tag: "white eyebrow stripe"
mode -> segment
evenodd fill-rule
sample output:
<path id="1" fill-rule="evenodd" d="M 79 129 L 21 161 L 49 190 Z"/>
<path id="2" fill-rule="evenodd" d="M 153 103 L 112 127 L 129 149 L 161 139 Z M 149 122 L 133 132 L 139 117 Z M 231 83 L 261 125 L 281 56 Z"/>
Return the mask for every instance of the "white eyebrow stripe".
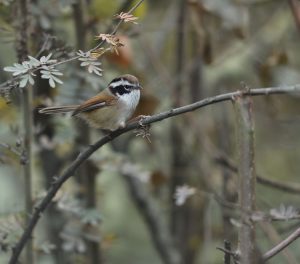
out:
<path id="1" fill-rule="evenodd" d="M 110 85 L 114 87 L 114 88 L 121 85 L 127 85 L 131 86 L 135 85 L 127 81 L 122 80 L 117 82 L 112 82 Z"/>

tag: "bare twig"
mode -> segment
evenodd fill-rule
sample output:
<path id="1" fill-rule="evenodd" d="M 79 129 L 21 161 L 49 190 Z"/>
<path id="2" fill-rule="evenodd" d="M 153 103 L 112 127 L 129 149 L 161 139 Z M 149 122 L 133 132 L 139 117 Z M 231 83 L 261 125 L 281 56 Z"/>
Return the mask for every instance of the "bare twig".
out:
<path id="1" fill-rule="evenodd" d="M 278 189 L 278 190 L 285 191 L 289 193 L 298 194 L 300 194 L 300 186 L 298 183 L 284 182 L 272 179 L 267 178 L 257 174 L 256 176 L 257 182 L 263 185 Z M 219 154 L 219 155 L 215 157 L 215 161 L 219 164 L 223 166 L 233 172 L 237 173 L 238 170 L 236 166 L 229 158 L 222 154 Z"/>
<path id="2" fill-rule="evenodd" d="M 260 221 L 259 226 L 271 243 L 275 245 L 281 242 L 283 239 L 276 228 L 270 223 L 266 222 L 261 222 Z M 280 254 L 284 259 L 284 261 L 283 262 L 287 264 L 299 264 L 294 253 L 288 247 L 283 250 L 282 250 Z M 292 230 L 299 228 L 299 221 L 297 224 Z M 291 230 L 290 233 L 292 232 Z"/>
<path id="3" fill-rule="evenodd" d="M 295 0 L 288 0 L 290 7 L 292 13 L 294 17 L 295 23 L 297 27 L 298 31 L 300 31 L 300 6 L 299 1 Z"/>
<path id="4" fill-rule="evenodd" d="M 242 95 L 234 98 L 234 103 L 237 119 L 237 133 L 238 155 L 239 191 L 239 200 L 242 211 L 255 211 L 255 172 L 254 149 L 254 134 L 253 111 L 253 102 L 251 97 Z M 256 263 L 255 236 L 255 226 L 254 221 L 245 214 L 241 214 L 242 225 L 239 231 L 239 250 L 241 253 L 241 263 L 246 264 L 251 264 Z"/>
<path id="5" fill-rule="evenodd" d="M 18 150 L 19 149 L 13 147 L 6 143 L 1 143 L 0 141 L 0 147 L 4 148 L 8 150 L 21 158 L 22 154 L 22 152 Z"/>
<path id="6" fill-rule="evenodd" d="M 9 263 L 13 264 L 17 263 L 20 254 L 27 241 L 30 237 L 33 230 L 40 218 L 42 213 L 51 202 L 51 201 L 64 182 L 73 175 L 79 166 L 93 154 L 93 153 L 104 145 L 123 134 L 137 128 L 141 125 L 145 125 L 161 121 L 168 118 L 190 112 L 206 106 L 224 101 L 229 101 L 236 96 L 243 94 L 255 96 L 273 94 L 283 94 L 300 92 L 300 85 L 295 85 L 293 86 L 289 86 L 282 88 L 279 87 L 261 88 L 249 90 L 245 92 L 238 91 L 219 95 L 207 98 L 191 104 L 170 110 L 145 118 L 141 121 L 135 122 L 130 124 L 124 128 L 114 131 L 98 140 L 94 145 L 90 145 L 81 153 L 78 156 L 57 180 L 53 184 L 48 190 L 46 195 L 37 206 L 36 206 L 28 224 L 25 228 L 24 232 L 14 249 Z"/>
<path id="7" fill-rule="evenodd" d="M 45 34 L 44 36 L 44 40 L 42 45 L 38 52 L 37 52 L 35 56 L 36 58 L 40 57 L 42 53 L 46 50 L 47 50 L 47 46 L 49 43 L 51 39 L 52 38 L 54 38 L 49 34 Z"/>
<path id="8" fill-rule="evenodd" d="M 293 242 L 300 237 L 300 227 L 297 229 L 285 239 L 282 241 L 280 243 L 270 250 L 263 255 L 263 260 L 266 261 L 267 261 L 276 255 Z"/>

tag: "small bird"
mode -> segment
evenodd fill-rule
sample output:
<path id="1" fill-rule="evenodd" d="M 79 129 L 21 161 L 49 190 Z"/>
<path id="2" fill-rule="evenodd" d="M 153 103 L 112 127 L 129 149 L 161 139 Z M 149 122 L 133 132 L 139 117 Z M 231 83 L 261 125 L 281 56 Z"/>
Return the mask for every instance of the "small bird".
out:
<path id="1" fill-rule="evenodd" d="M 125 74 L 112 80 L 109 84 L 108 87 L 95 96 L 78 105 L 71 105 L 47 107 L 39 110 L 39 113 L 46 114 L 56 114 L 72 112 L 72 116 L 78 117 L 84 120 L 93 127 L 113 131 L 120 128 L 124 128 L 126 126 L 126 122 L 131 118 L 139 102 L 140 96 L 140 91 L 142 88 L 139 83 L 138 79 L 134 76 L 129 74 Z"/>

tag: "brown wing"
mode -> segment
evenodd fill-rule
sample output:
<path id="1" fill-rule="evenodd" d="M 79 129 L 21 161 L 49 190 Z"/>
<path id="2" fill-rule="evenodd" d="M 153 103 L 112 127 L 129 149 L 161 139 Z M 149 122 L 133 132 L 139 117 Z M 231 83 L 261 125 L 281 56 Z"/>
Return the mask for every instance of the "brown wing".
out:
<path id="1" fill-rule="evenodd" d="M 117 98 L 109 94 L 105 90 L 103 91 L 97 95 L 89 99 L 83 103 L 78 107 L 75 110 L 72 114 L 72 116 L 74 116 L 80 113 L 85 112 L 91 111 L 97 109 L 115 104 L 117 100 Z"/>

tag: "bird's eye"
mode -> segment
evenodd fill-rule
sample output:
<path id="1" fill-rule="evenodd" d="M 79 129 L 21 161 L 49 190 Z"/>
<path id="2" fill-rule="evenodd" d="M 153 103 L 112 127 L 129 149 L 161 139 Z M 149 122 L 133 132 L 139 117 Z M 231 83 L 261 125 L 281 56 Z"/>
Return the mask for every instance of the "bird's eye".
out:
<path id="1" fill-rule="evenodd" d="M 123 85 L 123 87 L 127 92 L 129 89 L 127 85 Z"/>

